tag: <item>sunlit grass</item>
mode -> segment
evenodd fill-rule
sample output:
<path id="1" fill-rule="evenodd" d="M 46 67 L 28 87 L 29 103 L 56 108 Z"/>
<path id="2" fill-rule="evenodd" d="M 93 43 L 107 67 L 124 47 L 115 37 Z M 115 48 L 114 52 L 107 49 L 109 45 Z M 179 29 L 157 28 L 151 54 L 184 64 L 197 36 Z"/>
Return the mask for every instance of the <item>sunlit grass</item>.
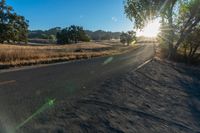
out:
<path id="1" fill-rule="evenodd" d="M 23 46 L 13 45 L 1 44 L 0 47 L 0 65 L 8 65 L 15 66 L 28 65 L 37 64 L 50 63 L 64 61 L 80 59 L 87 59 L 100 56 L 104 56 L 112 54 L 116 54 L 120 52 L 120 50 L 124 50 L 129 49 L 126 47 L 118 49 L 112 45 L 108 45 L 99 43 L 95 43 L 89 42 L 90 43 L 85 43 L 69 45 L 61 45 L 37 46 Z"/>

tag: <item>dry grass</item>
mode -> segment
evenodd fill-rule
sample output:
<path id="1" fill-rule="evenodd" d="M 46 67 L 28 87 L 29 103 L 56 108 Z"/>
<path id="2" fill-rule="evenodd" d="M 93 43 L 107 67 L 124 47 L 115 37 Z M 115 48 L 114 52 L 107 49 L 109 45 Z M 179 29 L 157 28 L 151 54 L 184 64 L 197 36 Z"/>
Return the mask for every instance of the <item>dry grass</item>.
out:
<path id="1" fill-rule="evenodd" d="M 0 68 L 5 68 L 17 66 L 29 65 L 38 64 L 51 63 L 55 62 L 72 60 L 79 59 L 86 59 L 94 57 L 103 56 L 112 54 L 116 54 L 120 52 L 124 51 L 128 49 L 127 47 L 115 47 L 110 45 L 106 45 L 98 43 L 98 44 L 90 42 L 91 43 L 85 43 L 70 45 L 64 45 L 58 46 L 58 45 L 38 46 L 23 46 L 15 45 L 1 44 L 0 47 Z"/>

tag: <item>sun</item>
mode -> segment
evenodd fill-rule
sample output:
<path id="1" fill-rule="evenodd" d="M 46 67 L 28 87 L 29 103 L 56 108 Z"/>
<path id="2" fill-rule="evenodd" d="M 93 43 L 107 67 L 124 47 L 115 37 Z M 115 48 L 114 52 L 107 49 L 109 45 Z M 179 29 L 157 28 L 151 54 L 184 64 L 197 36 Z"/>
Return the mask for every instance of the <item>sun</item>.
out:
<path id="1" fill-rule="evenodd" d="M 145 29 L 139 30 L 136 32 L 137 36 L 153 37 L 156 37 L 160 31 L 160 25 L 161 27 L 160 20 L 158 19 L 156 19 L 152 21 L 147 24 L 146 27 L 143 28 Z"/>

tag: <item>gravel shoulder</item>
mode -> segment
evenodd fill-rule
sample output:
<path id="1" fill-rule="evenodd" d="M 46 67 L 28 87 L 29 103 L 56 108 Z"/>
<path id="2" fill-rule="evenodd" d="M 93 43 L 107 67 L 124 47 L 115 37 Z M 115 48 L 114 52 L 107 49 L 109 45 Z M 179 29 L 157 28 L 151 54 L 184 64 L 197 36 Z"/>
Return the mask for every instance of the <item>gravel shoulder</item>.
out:
<path id="1" fill-rule="evenodd" d="M 193 68 L 179 64 L 153 59 L 152 61 L 140 69 L 136 71 L 133 70 L 112 79 L 108 79 L 92 92 L 86 95 L 72 97 L 69 99 L 56 104 L 53 108 L 49 109 L 38 116 L 21 128 L 19 132 L 30 133 L 68 133 L 66 132 L 74 133 L 78 132 L 83 133 L 103 132 L 116 133 L 181 133 L 191 133 L 200 132 L 200 70 L 196 68 Z"/>

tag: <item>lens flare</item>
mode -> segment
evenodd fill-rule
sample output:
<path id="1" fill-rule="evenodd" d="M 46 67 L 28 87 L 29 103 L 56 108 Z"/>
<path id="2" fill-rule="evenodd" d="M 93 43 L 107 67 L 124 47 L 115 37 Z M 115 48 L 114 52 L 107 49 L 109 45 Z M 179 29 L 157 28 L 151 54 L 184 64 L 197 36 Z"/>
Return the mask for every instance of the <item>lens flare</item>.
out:
<path id="1" fill-rule="evenodd" d="M 47 100 L 49 101 L 47 102 L 42 106 L 34 113 L 21 123 L 15 128 L 15 131 L 19 130 L 20 128 L 24 126 L 24 125 L 30 121 L 39 114 L 43 112 L 49 108 L 53 106 L 54 106 L 56 99 L 49 99 L 51 100 Z"/>

